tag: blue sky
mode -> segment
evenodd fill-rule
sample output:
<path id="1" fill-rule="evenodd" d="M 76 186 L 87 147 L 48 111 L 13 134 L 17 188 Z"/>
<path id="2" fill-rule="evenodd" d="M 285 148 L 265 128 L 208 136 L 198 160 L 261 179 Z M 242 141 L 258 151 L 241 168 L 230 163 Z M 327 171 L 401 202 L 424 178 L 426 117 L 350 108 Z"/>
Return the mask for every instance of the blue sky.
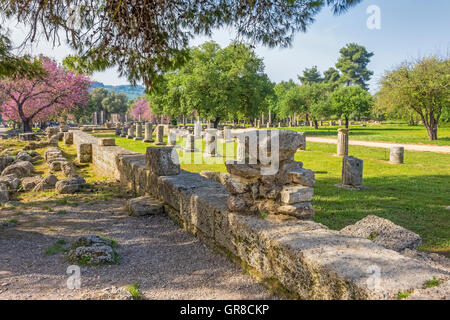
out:
<path id="1" fill-rule="evenodd" d="M 297 79 L 297 75 L 305 68 L 317 65 L 320 71 L 324 71 L 335 64 L 339 55 L 339 49 L 352 41 L 365 46 L 370 51 L 374 53 L 372 60 L 368 67 L 375 72 L 370 84 L 370 88 L 372 92 L 376 91 L 377 81 L 385 70 L 397 65 L 406 59 L 412 59 L 434 53 L 446 55 L 450 52 L 450 0 L 365 0 L 343 15 L 333 16 L 329 8 L 325 8 L 320 14 L 316 16 L 316 21 L 306 33 L 297 33 L 291 47 L 270 49 L 263 47 L 256 47 L 257 54 L 265 60 L 266 72 L 272 80 L 278 82 L 282 80 Z M 50 44 L 41 41 L 37 47 L 32 50 L 33 54 L 43 53 L 61 61 L 63 57 L 71 52 L 65 45 L 54 49 Z M 191 45 L 198 45 L 208 40 L 213 40 L 224 46 L 228 45 L 234 37 L 232 30 L 223 29 L 215 32 L 211 38 L 201 37 L 194 38 Z M 377 5 L 381 11 L 381 30 L 369 30 L 365 24 L 369 16 L 366 11 L 370 5 Z M 118 77 L 116 70 L 112 69 L 103 72 L 95 73 L 93 79 L 108 84 L 127 84 L 127 79 Z M 12 37 L 17 43 L 23 34 L 18 26 L 11 25 Z"/>

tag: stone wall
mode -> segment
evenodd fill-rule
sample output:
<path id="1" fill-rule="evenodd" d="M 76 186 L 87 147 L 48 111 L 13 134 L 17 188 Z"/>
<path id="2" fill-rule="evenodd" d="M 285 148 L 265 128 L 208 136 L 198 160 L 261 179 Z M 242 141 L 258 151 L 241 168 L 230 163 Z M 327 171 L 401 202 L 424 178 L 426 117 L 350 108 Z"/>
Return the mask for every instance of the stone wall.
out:
<path id="1" fill-rule="evenodd" d="M 170 176 L 156 176 L 146 169 L 145 155 L 114 146 L 106 147 L 98 145 L 98 139 L 84 132 L 74 130 L 74 144 L 92 143 L 92 163 L 103 175 L 114 177 L 141 194 L 149 194 L 164 202 L 166 213 L 178 224 L 196 236 L 210 247 L 218 250 L 249 268 L 253 274 L 270 282 L 277 281 L 294 297 L 301 299 L 395 299 L 399 292 L 422 288 L 425 282 L 434 278 L 448 279 L 448 273 L 380 246 L 367 239 L 355 237 L 331 230 L 321 224 L 310 221 L 304 221 L 282 215 L 264 219 L 260 217 L 229 212 L 226 202 L 228 191 L 220 184 L 194 173 L 183 171 L 178 175 Z"/>

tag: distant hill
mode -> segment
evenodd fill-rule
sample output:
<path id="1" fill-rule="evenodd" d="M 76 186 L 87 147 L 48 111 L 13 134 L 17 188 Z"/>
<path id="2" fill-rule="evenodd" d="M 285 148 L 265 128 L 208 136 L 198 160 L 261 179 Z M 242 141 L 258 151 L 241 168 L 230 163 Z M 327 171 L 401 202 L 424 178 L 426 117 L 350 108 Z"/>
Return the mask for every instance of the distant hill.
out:
<path id="1" fill-rule="evenodd" d="M 120 85 L 116 86 L 110 85 L 104 85 L 103 83 L 99 82 L 94 82 L 91 86 L 91 90 L 95 88 L 104 88 L 109 91 L 114 91 L 117 93 L 123 93 L 127 95 L 128 99 L 133 100 L 137 98 L 145 95 L 145 88 L 142 86 Z"/>

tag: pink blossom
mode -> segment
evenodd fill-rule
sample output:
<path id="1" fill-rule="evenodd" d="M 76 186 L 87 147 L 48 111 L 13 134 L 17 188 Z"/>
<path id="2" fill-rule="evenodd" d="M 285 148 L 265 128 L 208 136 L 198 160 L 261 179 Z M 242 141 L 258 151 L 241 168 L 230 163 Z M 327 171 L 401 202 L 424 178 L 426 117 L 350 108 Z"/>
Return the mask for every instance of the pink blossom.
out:
<path id="1" fill-rule="evenodd" d="M 68 71 L 53 61 L 48 58 L 42 57 L 41 62 L 44 69 L 47 73 L 44 77 L 32 79 L 18 78 L 20 77 L 0 79 L 0 94 L 2 103 L 0 107 L 2 115 L 5 119 L 17 122 L 23 122 L 26 130 L 30 130 L 30 127 L 33 122 L 48 120 L 62 113 L 66 113 L 76 108 L 84 107 L 87 103 L 89 98 L 89 88 L 91 84 L 89 78 L 83 75 L 78 75 Z"/>

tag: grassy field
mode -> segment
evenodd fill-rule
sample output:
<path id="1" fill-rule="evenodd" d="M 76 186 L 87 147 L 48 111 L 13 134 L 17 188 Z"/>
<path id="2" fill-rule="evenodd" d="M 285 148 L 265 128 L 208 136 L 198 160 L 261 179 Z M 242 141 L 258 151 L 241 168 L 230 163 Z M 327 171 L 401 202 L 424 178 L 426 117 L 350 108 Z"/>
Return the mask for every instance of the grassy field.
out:
<path id="1" fill-rule="evenodd" d="M 365 127 L 359 126 L 361 125 L 350 126 L 350 139 L 357 140 L 384 142 L 390 142 L 416 144 L 445 145 L 450 147 L 450 124 L 442 124 L 438 130 L 438 140 L 434 141 L 429 140 L 425 127 L 421 125 L 411 126 L 404 124 L 383 124 L 381 125 L 368 125 Z M 337 128 L 343 128 L 343 126 L 328 127 L 324 126 L 316 130 L 311 127 L 282 128 L 282 129 L 307 132 L 307 136 L 326 137 L 337 137 Z"/>
<path id="2" fill-rule="evenodd" d="M 350 146 L 350 154 L 364 160 L 364 184 L 370 188 L 362 191 L 350 191 L 337 188 L 333 186 L 341 181 L 342 158 L 333 156 L 336 150 L 336 145 L 317 143 L 308 143 L 306 152 L 297 152 L 295 159 L 304 162 L 304 167 L 314 170 L 316 174 L 315 196 L 313 203 L 316 212 L 315 221 L 320 222 L 333 229 L 340 229 L 361 219 L 370 214 L 386 218 L 421 235 L 423 239 L 422 250 L 438 252 L 450 256 L 450 212 L 444 208 L 450 205 L 450 155 L 425 152 L 415 152 L 405 151 L 405 165 L 392 165 L 387 162 L 389 155 L 384 149 L 354 146 Z M 153 145 L 123 138 L 116 138 L 116 145 L 144 154 L 146 148 Z M 199 172 L 203 170 L 226 171 L 223 164 L 181 164 L 182 168 L 192 172 Z M 94 135 L 105 137 L 114 135 L 102 133 Z M 223 145 L 219 143 L 219 153 L 223 151 Z M 180 159 L 184 158 L 183 153 L 179 151 Z"/>

